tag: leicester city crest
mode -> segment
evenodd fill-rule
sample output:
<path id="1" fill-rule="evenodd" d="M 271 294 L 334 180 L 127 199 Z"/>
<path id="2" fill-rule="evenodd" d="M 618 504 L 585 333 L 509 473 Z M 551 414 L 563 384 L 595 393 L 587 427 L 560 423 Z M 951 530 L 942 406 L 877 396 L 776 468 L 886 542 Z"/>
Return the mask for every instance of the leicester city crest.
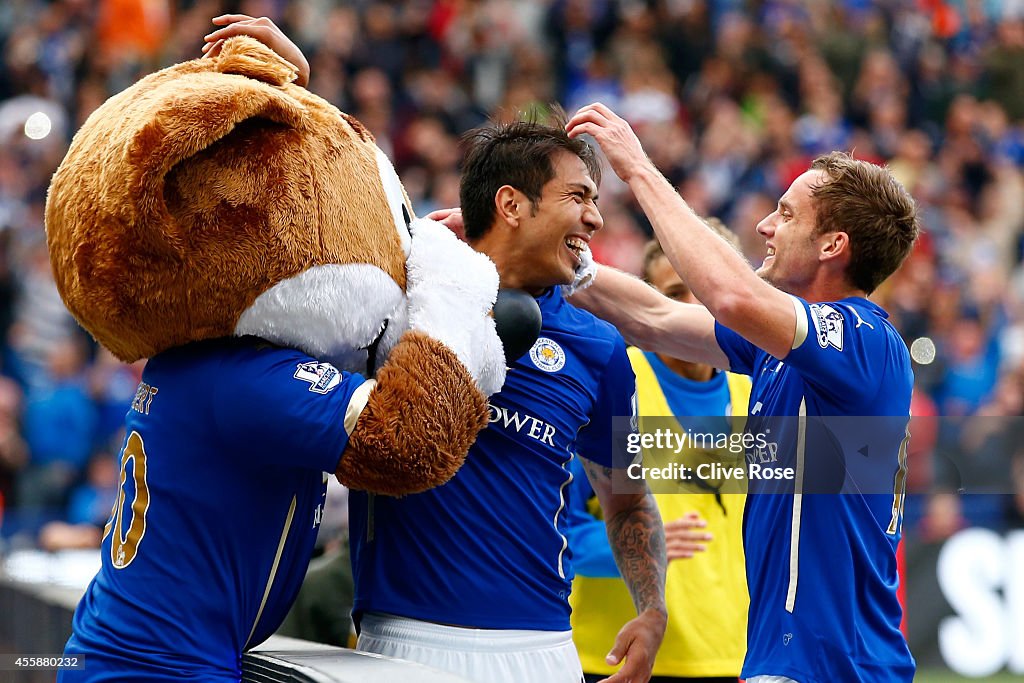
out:
<path id="1" fill-rule="evenodd" d="M 558 371 L 564 367 L 566 359 L 563 349 L 554 341 L 545 337 L 539 337 L 531 349 L 529 353 L 530 358 L 536 367 L 543 371 L 552 373 Z"/>

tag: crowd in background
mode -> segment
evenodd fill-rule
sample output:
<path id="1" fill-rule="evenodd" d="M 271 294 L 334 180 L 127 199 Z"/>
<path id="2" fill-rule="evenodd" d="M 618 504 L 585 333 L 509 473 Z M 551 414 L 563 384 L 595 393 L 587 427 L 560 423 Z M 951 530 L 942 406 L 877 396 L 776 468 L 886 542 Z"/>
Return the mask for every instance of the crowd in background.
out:
<path id="1" fill-rule="evenodd" d="M 698 213 L 719 218 L 736 233 L 752 266 L 760 263 L 766 248 L 754 227 L 816 154 L 849 149 L 859 158 L 888 164 L 919 203 L 925 232 L 905 266 L 872 297 L 887 309 L 912 350 L 917 378 L 910 477 L 912 529 L 938 539 L 969 523 L 1001 528 L 1024 525 L 1024 460 L 1017 453 L 1024 402 L 1024 0 L 310 0 L 296 3 L 279 0 L 5 0 L 0 5 L 0 489 L 6 537 L 34 543 L 41 524 L 54 519 L 94 526 L 106 520 L 117 483 L 119 427 L 140 379 L 142 364 L 123 365 L 93 344 L 64 309 L 50 275 L 43 221 L 46 188 L 75 130 L 104 99 L 161 66 L 197 57 L 212 17 L 229 11 L 270 17 L 302 47 L 312 67 L 310 89 L 363 121 L 393 161 L 419 214 L 458 204 L 459 134 L 476 125 L 561 103 L 567 111 L 599 99 L 632 123 L 656 164 Z M 600 192 L 604 227 L 591 244 L 598 260 L 637 273 L 650 225 L 624 186 L 609 171 Z"/>

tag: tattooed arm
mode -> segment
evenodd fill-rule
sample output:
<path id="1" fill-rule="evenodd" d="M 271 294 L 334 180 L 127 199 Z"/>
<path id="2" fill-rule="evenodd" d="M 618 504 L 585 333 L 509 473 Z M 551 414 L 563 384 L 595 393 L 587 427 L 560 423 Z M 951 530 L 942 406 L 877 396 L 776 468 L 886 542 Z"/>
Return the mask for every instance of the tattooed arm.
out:
<path id="1" fill-rule="evenodd" d="M 611 469 L 581 458 L 585 470 L 603 510 L 610 544 L 618 567 L 632 597 L 638 616 L 622 627 L 606 660 L 613 665 L 625 659 L 625 663 L 617 673 L 605 680 L 609 683 L 648 681 L 651 675 L 655 656 L 663 638 L 667 620 L 665 596 L 666 555 L 664 529 L 655 501 L 650 493 L 612 493 Z"/>

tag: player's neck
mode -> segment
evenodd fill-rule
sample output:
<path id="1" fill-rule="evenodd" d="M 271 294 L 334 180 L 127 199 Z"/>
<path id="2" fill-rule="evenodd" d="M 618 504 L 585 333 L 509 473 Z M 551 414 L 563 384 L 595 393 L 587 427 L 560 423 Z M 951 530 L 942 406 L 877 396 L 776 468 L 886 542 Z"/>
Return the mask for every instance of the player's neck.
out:
<path id="1" fill-rule="evenodd" d="M 830 277 L 820 271 L 820 276 L 804 286 L 788 292 L 810 303 L 836 301 L 852 297 L 867 297 L 867 293 L 850 285 L 844 278 Z"/>
<path id="2" fill-rule="evenodd" d="M 707 365 L 689 362 L 661 354 L 657 354 L 658 358 L 672 371 L 676 374 L 686 379 L 697 382 L 706 382 L 711 380 L 714 374 L 714 370 L 711 366 Z"/>
<path id="3" fill-rule="evenodd" d="M 529 263 L 530 255 L 520 252 L 515 242 L 507 239 L 503 231 L 493 228 L 480 237 L 467 241 L 473 249 L 488 256 L 495 265 L 499 275 L 499 281 L 500 287 L 521 289 L 534 296 L 540 296 L 548 288 L 535 286 L 527 283 L 523 275 L 527 271 L 525 266 Z"/>

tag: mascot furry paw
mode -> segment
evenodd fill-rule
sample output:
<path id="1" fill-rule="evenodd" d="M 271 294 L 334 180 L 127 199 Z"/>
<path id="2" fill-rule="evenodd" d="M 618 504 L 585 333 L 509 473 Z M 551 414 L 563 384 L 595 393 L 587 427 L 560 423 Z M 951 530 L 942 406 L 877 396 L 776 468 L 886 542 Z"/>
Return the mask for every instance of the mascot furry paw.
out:
<path id="1" fill-rule="evenodd" d="M 52 181 L 46 213 L 48 242 L 58 287 L 69 309 L 96 339 L 123 360 L 150 359 L 127 421 L 119 491 L 103 541 L 104 562 L 76 614 L 69 652 L 89 652 L 90 666 L 82 681 L 129 664 L 133 680 L 154 680 L 185 662 L 206 680 L 237 679 L 238 654 L 275 631 L 299 587 L 315 538 L 329 472 L 350 487 L 388 495 L 410 494 L 443 483 L 455 473 L 487 417 L 486 397 L 504 383 L 505 362 L 490 310 L 499 284 L 495 266 L 434 222 L 416 219 L 398 177 L 363 125 L 291 82 L 294 68 L 260 43 L 245 37 L 229 40 L 216 58 L 190 61 L 151 75 L 104 104 L 84 124 Z"/>

